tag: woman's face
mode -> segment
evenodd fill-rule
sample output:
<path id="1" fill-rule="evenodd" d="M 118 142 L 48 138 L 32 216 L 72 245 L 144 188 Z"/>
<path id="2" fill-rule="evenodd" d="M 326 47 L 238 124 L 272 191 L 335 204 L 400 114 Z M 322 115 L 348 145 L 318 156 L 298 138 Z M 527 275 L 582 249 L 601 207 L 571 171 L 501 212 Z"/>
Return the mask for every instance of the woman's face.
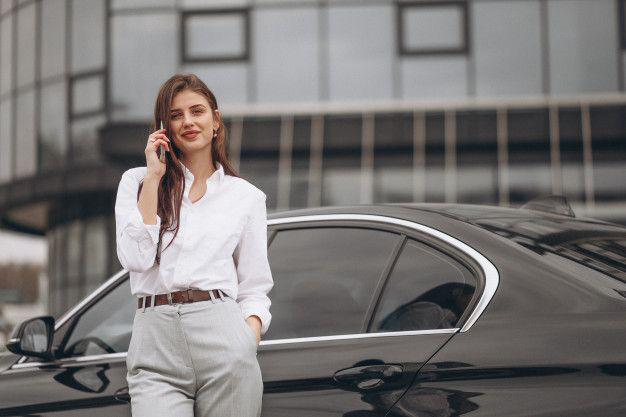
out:
<path id="1" fill-rule="evenodd" d="M 219 124 L 212 111 L 208 101 L 205 96 L 190 90 L 184 90 L 174 95 L 170 112 L 170 131 L 174 141 L 178 148 L 182 151 L 183 155 L 187 155 L 210 146 L 213 138 L 214 130 L 218 129 Z"/>

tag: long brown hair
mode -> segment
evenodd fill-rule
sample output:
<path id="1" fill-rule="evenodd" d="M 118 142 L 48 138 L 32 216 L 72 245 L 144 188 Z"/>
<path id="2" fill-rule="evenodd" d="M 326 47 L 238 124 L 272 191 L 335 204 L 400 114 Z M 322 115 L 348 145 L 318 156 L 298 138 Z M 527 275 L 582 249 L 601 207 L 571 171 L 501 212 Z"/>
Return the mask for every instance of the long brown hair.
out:
<path id="1" fill-rule="evenodd" d="M 217 100 L 205 83 L 193 74 L 175 74 L 162 84 L 157 95 L 154 110 L 154 118 L 151 123 L 150 132 L 154 132 L 159 127 L 161 119 L 166 130 L 165 134 L 171 140 L 170 145 L 171 152 L 166 152 L 166 171 L 159 184 L 157 213 L 161 219 L 158 244 L 155 262 L 160 265 L 161 245 L 164 231 L 174 231 L 174 236 L 170 244 L 177 235 L 179 228 L 180 211 L 185 187 L 185 178 L 183 170 L 179 162 L 181 152 L 170 134 L 170 111 L 172 101 L 175 95 L 184 90 L 189 90 L 205 96 L 211 108 L 214 117 L 219 123 L 216 137 L 212 139 L 211 151 L 214 169 L 217 169 L 216 161 L 221 164 L 226 175 L 239 176 L 228 160 L 226 145 L 226 130 L 219 114 L 215 112 L 218 108 Z M 143 179 L 138 188 L 137 198 L 139 198 L 143 184 Z"/>

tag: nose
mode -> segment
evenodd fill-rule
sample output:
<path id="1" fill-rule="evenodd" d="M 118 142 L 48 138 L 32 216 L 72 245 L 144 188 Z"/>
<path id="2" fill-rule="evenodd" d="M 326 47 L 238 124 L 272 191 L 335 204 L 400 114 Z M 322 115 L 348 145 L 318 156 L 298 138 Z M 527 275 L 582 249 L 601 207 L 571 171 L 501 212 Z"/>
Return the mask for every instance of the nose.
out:
<path id="1" fill-rule="evenodd" d="M 186 113 L 185 113 L 183 117 L 183 127 L 187 127 L 191 125 L 192 124 L 191 115 Z"/>

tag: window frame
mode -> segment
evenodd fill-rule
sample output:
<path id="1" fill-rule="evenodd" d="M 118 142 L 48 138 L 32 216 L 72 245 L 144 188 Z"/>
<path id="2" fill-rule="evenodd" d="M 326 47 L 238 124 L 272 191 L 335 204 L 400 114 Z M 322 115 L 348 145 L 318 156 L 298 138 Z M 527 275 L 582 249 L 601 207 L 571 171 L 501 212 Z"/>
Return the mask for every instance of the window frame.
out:
<path id="1" fill-rule="evenodd" d="M 91 71 L 78 73 L 76 73 L 70 76 L 67 85 L 67 112 L 69 120 L 72 122 L 78 119 L 87 118 L 92 116 L 101 115 L 106 112 L 106 76 L 105 71 L 99 69 Z M 74 92 L 76 89 L 77 82 L 91 79 L 95 79 L 101 81 L 100 92 L 102 100 L 99 107 L 85 110 L 81 110 L 75 111 L 74 106 Z"/>
<path id="2" fill-rule="evenodd" d="M 384 268 L 365 315 L 363 324 L 359 333 L 338 336 L 363 337 L 381 335 L 428 334 L 442 331 L 447 332 L 467 331 L 476 320 L 488 302 L 483 296 L 487 295 L 490 300 L 495 290 L 492 279 L 497 278 L 497 270 L 488 260 L 480 255 L 484 259 L 478 260 L 457 246 L 453 245 L 425 230 L 421 231 L 397 223 L 402 222 L 418 224 L 404 220 L 375 215 L 360 215 L 332 214 L 330 215 L 316 215 L 286 218 L 270 220 L 268 224 L 268 252 L 274 238 L 280 231 L 300 229 L 316 229 L 321 227 L 354 228 L 364 228 L 395 233 L 399 238 Z M 426 245 L 466 267 L 475 279 L 476 289 L 469 304 L 460 318 L 455 328 L 374 333 L 366 333 L 382 299 L 383 292 L 406 243 L 409 238 Z M 293 341 L 298 340 L 308 341 L 312 339 L 328 339 L 336 336 L 321 336 L 289 339 L 281 339 L 265 341 L 268 345 L 285 340 Z M 491 268 L 485 272 L 485 260 Z M 419 225 L 435 232 L 442 233 L 423 225 Z M 446 235 L 450 239 L 461 243 L 453 237 Z M 492 281 L 489 286 L 487 281 Z"/>
<path id="3" fill-rule="evenodd" d="M 470 51 L 470 22 L 468 2 L 466 0 L 434 1 L 422 1 L 400 2 L 396 3 L 396 34 L 397 52 L 399 57 L 443 55 L 469 55 Z M 420 8 L 425 9 L 429 8 L 433 9 L 450 8 L 459 8 L 462 14 L 461 32 L 463 37 L 462 44 L 458 47 L 413 48 L 409 48 L 404 41 L 405 29 L 403 17 L 406 10 Z"/>
<path id="4" fill-rule="evenodd" d="M 250 60 L 251 38 L 251 20 L 249 7 L 238 7 L 236 8 L 206 9 L 194 9 L 182 10 L 180 13 L 180 59 L 181 64 L 198 63 L 212 63 L 235 62 L 247 62 Z M 217 16 L 220 15 L 240 15 L 243 20 L 244 31 L 242 35 L 244 43 L 243 53 L 239 54 L 193 56 L 189 55 L 188 48 L 187 23 L 190 18 L 211 15 Z"/>
<path id="5" fill-rule="evenodd" d="M 391 263 L 387 267 L 387 273 L 381 288 L 377 293 L 377 297 L 373 302 L 374 305 L 367 318 L 368 321 L 366 333 L 370 331 L 379 308 L 384 297 L 385 290 L 392 279 L 395 267 L 405 251 L 407 245 L 411 240 L 427 247 L 431 250 L 437 252 L 439 256 L 450 259 L 466 268 L 474 281 L 476 288 L 469 303 L 465 308 L 462 315 L 458 318 L 456 327 L 444 328 L 451 330 L 459 330 L 462 325 L 470 314 L 477 301 L 482 290 L 481 282 L 485 281 L 478 279 L 479 275 L 475 266 L 472 262 L 466 262 L 468 261 L 454 250 L 453 253 L 447 252 L 454 249 L 440 245 L 430 239 L 423 239 L 423 236 L 416 237 L 408 233 L 403 233 L 399 246 Z M 429 330 L 437 330 L 435 329 L 426 329 Z"/>

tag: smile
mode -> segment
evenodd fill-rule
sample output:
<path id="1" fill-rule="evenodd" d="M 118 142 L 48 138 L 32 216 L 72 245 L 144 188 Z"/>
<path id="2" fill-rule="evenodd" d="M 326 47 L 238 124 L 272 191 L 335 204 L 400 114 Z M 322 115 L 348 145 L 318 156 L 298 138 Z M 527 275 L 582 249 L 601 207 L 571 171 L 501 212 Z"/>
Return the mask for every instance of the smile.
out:
<path id="1" fill-rule="evenodd" d="M 188 139 L 192 139 L 197 137 L 199 133 L 200 132 L 191 132 L 187 133 L 182 135 L 182 136 Z"/>

